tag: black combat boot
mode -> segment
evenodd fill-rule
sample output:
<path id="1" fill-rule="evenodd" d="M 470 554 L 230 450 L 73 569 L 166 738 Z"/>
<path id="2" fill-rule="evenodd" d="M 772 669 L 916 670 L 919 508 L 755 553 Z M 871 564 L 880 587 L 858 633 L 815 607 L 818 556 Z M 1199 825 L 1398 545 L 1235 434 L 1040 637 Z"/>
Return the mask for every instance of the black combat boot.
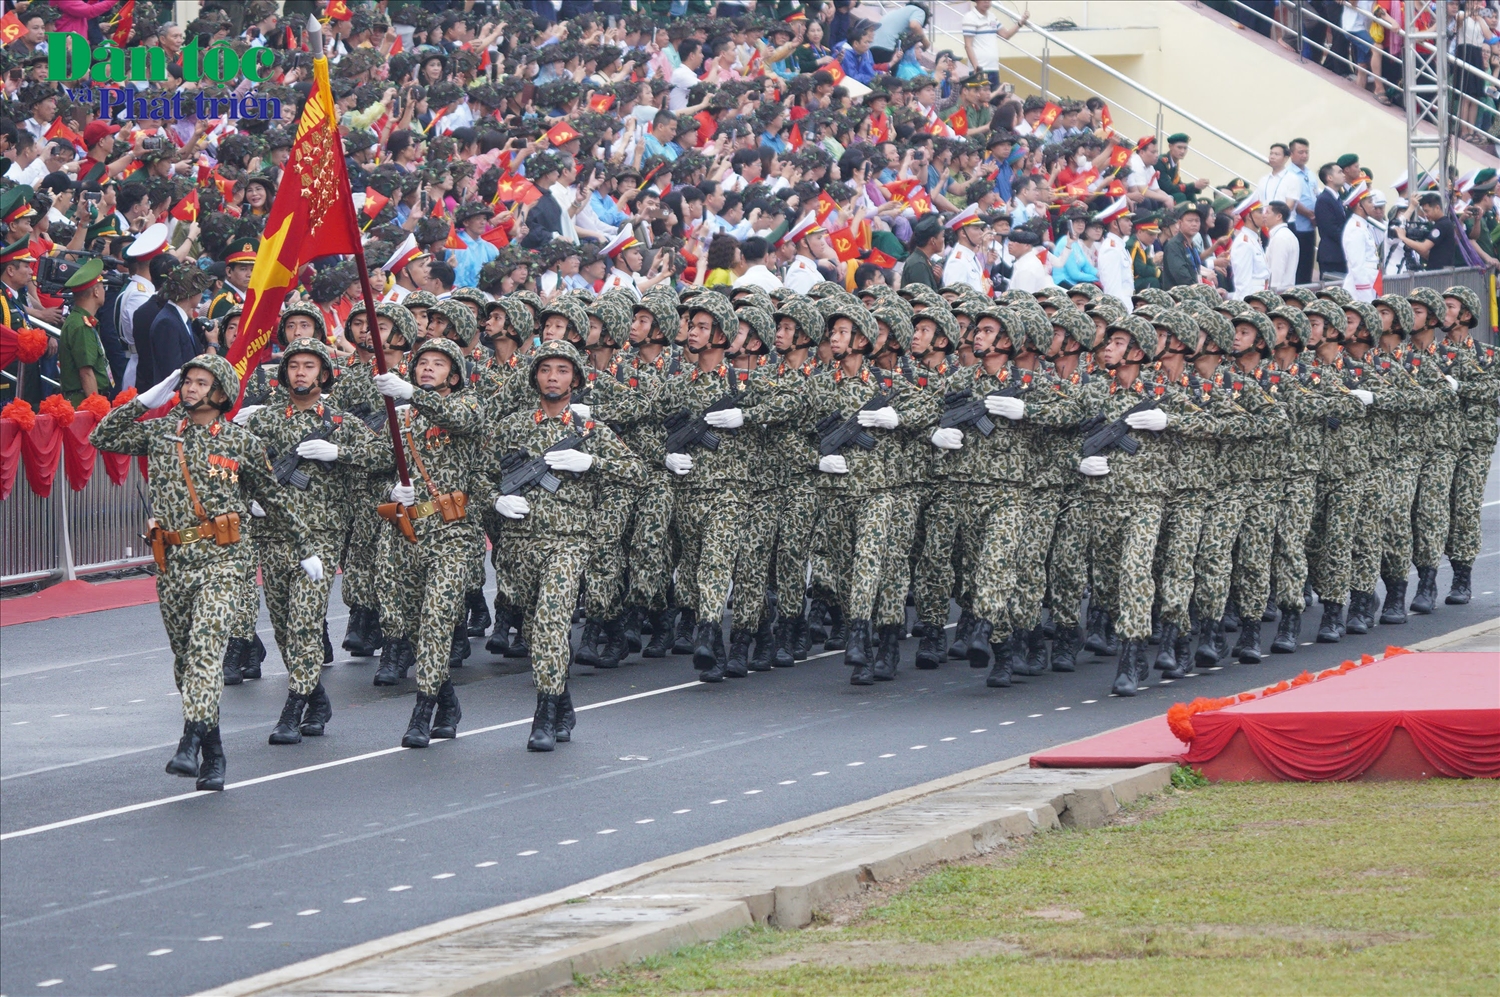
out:
<path id="1" fill-rule="evenodd" d="M 418 691 L 414 708 L 406 731 L 401 740 L 401 746 L 408 748 L 426 748 L 430 742 L 433 717 L 439 698 Z"/>
<path id="2" fill-rule="evenodd" d="M 1261 617 L 1261 622 L 1276 622 L 1278 618 L 1278 608 L 1275 601 L 1275 593 L 1273 592 L 1268 595 L 1266 604 Z"/>
<path id="3" fill-rule="evenodd" d="M 1160 650 L 1156 654 L 1154 664 L 1155 669 L 1164 673 L 1176 671 L 1177 666 L 1176 655 L 1176 644 L 1180 629 L 1174 624 L 1168 622 L 1163 624 L 1160 646 Z"/>
<path id="4" fill-rule="evenodd" d="M 1218 664 L 1226 656 L 1221 646 L 1224 642 L 1219 621 L 1211 618 L 1201 618 L 1199 626 L 1199 641 L 1195 656 L 1195 661 L 1199 667 L 1210 667 Z"/>
<path id="5" fill-rule="evenodd" d="M 1310 607 L 1317 599 L 1317 595 L 1312 589 L 1309 581 L 1304 583 L 1303 592 L 1303 597 L 1304 607 Z"/>
<path id="6" fill-rule="evenodd" d="M 255 634 L 252 639 L 249 653 L 241 656 L 242 667 L 241 672 L 245 680 L 260 679 L 262 675 L 262 665 L 267 655 L 267 648 L 259 635 Z"/>
<path id="7" fill-rule="evenodd" d="M 715 625 L 706 621 L 699 621 L 694 629 L 691 641 L 691 649 L 694 667 L 700 671 L 711 669 L 715 663 L 715 658 L 713 644 Z"/>
<path id="8" fill-rule="evenodd" d="M 1236 657 L 1240 664 L 1258 664 L 1262 662 L 1263 658 L 1261 647 L 1261 631 L 1262 623 L 1259 619 L 1245 618 L 1242 622 L 1242 633 L 1236 647 Z"/>
<path id="9" fill-rule="evenodd" d="M 621 621 L 623 632 L 625 650 L 622 659 L 629 654 L 638 653 L 643 650 L 643 646 L 641 627 L 644 610 L 633 607 L 627 607 L 624 612 Z"/>
<path id="10" fill-rule="evenodd" d="M 1323 602 L 1324 609 L 1322 619 L 1315 639 L 1317 643 L 1339 643 L 1342 637 L 1341 628 L 1342 605 L 1335 603 Z"/>
<path id="11" fill-rule="evenodd" d="M 457 727 L 462 715 L 460 705 L 451 679 L 445 679 L 435 696 L 437 704 L 429 736 L 433 739 L 451 739 L 456 737 Z"/>
<path id="12" fill-rule="evenodd" d="M 743 678 L 748 676 L 750 647 L 754 634 L 746 628 L 732 628 L 728 653 L 724 672 L 726 677 Z"/>
<path id="13" fill-rule="evenodd" d="M 218 725 L 209 726 L 205 725 L 201 738 L 201 749 L 202 759 L 197 775 L 196 789 L 200 791 L 223 791 L 227 767 Z"/>
<path id="14" fill-rule="evenodd" d="M 1194 662 L 1192 650 L 1191 635 L 1179 631 L 1173 643 L 1173 666 L 1169 669 L 1163 671 L 1163 677 L 1175 680 L 1182 678 L 1191 673 L 1194 667 Z"/>
<path id="15" fill-rule="evenodd" d="M 367 610 L 365 635 L 368 642 L 369 652 L 362 656 L 371 657 L 384 646 L 385 641 L 380 614 L 377 609 L 369 608 Z"/>
<path id="16" fill-rule="evenodd" d="M 1272 654 L 1288 654 L 1295 653 L 1299 645 L 1301 619 L 1302 615 L 1300 611 L 1287 607 L 1282 607 L 1276 635 L 1271 645 Z"/>
<path id="17" fill-rule="evenodd" d="M 839 650 L 846 650 L 851 639 L 851 623 L 845 616 L 842 607 L 836 604 L 830 604 L 828 608 L 829 616 L 829 633 L 823 644 L 824 652 Z"/>
<path id="18" fill-rule="evenodd" d="M 333 663 L 334 659 L 334 654 L 330 635 L 326 618 L 323 623 L 322 632 L 323 659 L 322 664 L 327 665 Z"/>
<path id="19" fill-rule="evenodd" d="M 728 660 L 723 634 L 722 626 L 713 626 L 700 623 L 700 626 L 710 626 L 712 631 L 710 643 L 710 648 L 712 656 L 712 664 L 706 669 L 700 671 L 699 680 L 708 683 L 719 683 L 727 676 Z M 696 650 L 695 652 L 695 668 L 696 664 Z"/>
<path id="20" fill-rule="evenodd" d="M 679 611 L 674 641 L 671 650 L 672 654 L 693 654 L 695 650 L 695 642 L 694 637 L 697 624 L 696 610 L 683 606 Z"/>
<path id="21" fill-rule="evenodd" d="M 887 624 L 880 628 L 877 653 L 872 668 L 873 676 L 876 681 L 891 681 L 895 678 L 899 665 L 901 624 Z"/>
<path id="22" fill-rule="evenodd" d="M 945 631 L 942 625 L 930 622 L 923 624 L 923 632 L 915 660 L 915 667 L 920 670 L 936 670 L 947 656 Z"/>
<path id="23" fill-rule="evenodd" d="M 1028 631 L 1014 631 L 1006 645 L 1010 660 L 1011 674 L 1026 677 L 1033 677 L 1045 673 L 1045 667 L 1037 670 L 1028 656 Z"/>
<path id="24" fill-rule="evenodd" d="M 998 645 L 992 645 L 994 630 L 993 622 L 984 619 L 973 618 L 965 639 L 966 655 L 971 668 L 980 669 L 989 667 L 993 662 L 993 647 Z"/>
<path id="25" fill-rule="evenodd" d="M 1138 690 L 1137 664 L 1136 658 L 1142 651 L 1137 641 L 1126 640 L 1118 659 L 1116 676 L 1112 688 L 1113 694 L 1122 697 L 1134 697 Z"/>
<path id="26" fill-rule="evenodd" d="M 962 610 L 955 628 L 954 640 L 948 648 L 948 657 L 955 660 L 965 660 L 969 659 L 970 644 L 976 622 L 976 618 L 967 610 Z"/>
<path id="27" fill-rule="evenodd" d="M 867 618 L 843 622 L 847 627 L 847 640 L 844 650 L 844 664 L 858 668 L 865 668 L 870 665 L 872 656 L 871 641 L 871 623 Z"/>
<path id="28" fill-rule="evenodd" d="M 509 645 L 503 655 L 508 659 L 530 658 L 529 644 L 523 635 L 524 615 L 520 609 L 512 609 L 509 615 L 511 627 L 514 631 L 514 635 L 510 640 Z"/>
<path id="29" fill-rule="evenodd" d="M 466 593 L 465 600 L 468 612 L 467 619 L 467 635 L 473 637 L 483 637 L 493 622 L 488 603 L 482 590 L 477 590 Z"/>
<path id="30" fill-rule="evenodd" d="M 1470 602 L 1472 594 L 1471 587 L 1472 563 L 1450 561 L 1452 572 L 1452 578 L 1450 584 L 1450 590 L 1444 601 L 1448 605 L 1466 605 Z"/>
<path id="31" fill-rule="evenodd" d="M 199 754 L 203 739 L 207 731 L 207 726 L 204 722 L 184 721 L 183 733 L 176 754 L 170 759 L 165 768 L 166 773 L 195 778 L 199 775 Z"/>
<path id="32" fill-rule="evenodd" d="M 1050 668 L 1051 660 L 1047 640 L 1042 628 L 1038 626 L 1025 631 L 1025 637 L 1028 671 L 1030 675 L 1039 675 L 1045 673 Z"/>
<path id="33" fill-rule="evenodd" d="M 1081 643 L 1079 632 L 1076 624 L 1066 625 L 1053 623 L 1056 634 L 1051 656 L 1051 670 L 1055 672 L 1072 672 L 1076 670 L 1076 662 Z"/>
<path id="34" fill-rule="evenodd" d="M 1410 606 L 1410 612 L 1420 615 L 1427 615 L 1433 612 L 1437 595 L 1436 577 L 1437 573 L 1437 567 L 1418 567 L 1419 580 L 1416 594 Z"/>
<path id="35" fill-rule="evenodd" d="M 408 666 L 406 658 L 411 649 L 410 641 L 405 638 L 389 640 L 381 650 L 380 661 L 372 683 L 377 686 L 395 686 L 405 677 Z"/>
<path id="36" fill-rule="evenodd" d="M 793 636 L 793 662 L 806 660 L 810 656 L 813 639 L 811 620 L 806 616 L 802 616 L 795 619 L 796 627 Z"/>
<path id="37" fill-rule="evenodd" d="M 570 690 L 565 686 L 564 691 L 559 695 L 554 730 L 554 735 L 556 742 L 561 743 L 570 742 L 572 731 L 576 725 L 576 714 L 571 697 Z"/>
<path id="38" fill-rule="evenodd" d="M 985 681 L 986 686 L 990 688 L 1006 688 L 1012 686 L 1012 659 L 1007 652 L 1007 647 L 1005 643 L 990 645 L 990 652 L 993 662 Z"/>
<path id="39" fill-rule="evenodd" d="M 223 660 L 223 685 L 228 686 L 243 684 L 243 664 L 250 651 L 250 643 L 246 639 L 233 637 L 228 640 Z"/>
<path id="40" fill-rule="evenodd" d="M 379 632 L 379 615 L 376 610 L 361 606 L 350 606 L 349 626 L 341 646 L 353 657 L 371 657 L 379 650 L 383 643 L 383 639 L 376 639 Z"/>
<path id="41" fill-rule="evenodd" d="M 805 619 L 799 616 L 782 616 L 777 620 L 775 630 L 775 644 L 772 659 L 773 667 L 782 668 L 794 667 L 796 662 L 795 654 L 799 625 L 805 626 Z"/>
<path id="42" fill-rule="evenodd" d="M 279 719 L 267 742 L 272 745 L 287 745 L 298 744 L 303 740 L 300 728 L 303 713 L 307 704 L 308 697 L 289 691 L 288 695 Z"/>
<path id="43" fill-rule="evenodd" d="M 364 607 L 356 605 L 350 605 L 345 636 L 341 643 L 341 647 L 352 654 L 356 649 L 365 647 L 365 639 L 363 635 L 366 611 Z"/>
<path id="44" fill-rule="evenodd" d="M 1407 623 L 1407 614 L 1405 598 L 1407 587 L 1407 580 L 1387 577 L 1384 580 L 1386 595 L 1379 621 L 1381 625 L 1400 625 Z"/>
<path id="45" fill-rule="evenodd" d="M 809 622 L 808 630 L 810 637 L 810 643 L 822 644 L 828 637 L 827 621 L 829 612 L 827 603 L 820 599 L 810 599 L 807 617 Z"/>
<path id="46" fill-rule="evenodd" d="M 299 726 L 300 733 L 307 737 L 323 736 L 326 725 L 331 719 L 333 713 L 331 701 L 320 681 L 306 698 L 306 707 Z"/>
<path id="47" fill-rule="evenodd" d="M 510 638 L 508 614 L 496 608 L 496 622 L 493 629 L 485 643 L 485 650 L 491 654 L 504 655 L 510 644 Z"/>
<path id="48" fill-rule="evenodd" d="M 759 627 L 754 635 L 754 653 L 749 662 L 749 669 L 756 671 L 770 671 L 774 666 L 777 643 L 774 636 L 780 621 L 772 618 L 772 612 L 769 606 L 762 615 Z"/>
<path id="49" fill-rule="evenodd" d="M 1368 634 L 1374 623 L 1375 597 L 1373 593 L 1350 591 L 1349 611 L 1345 624 L 1347 632 L 1358 635 Z"/>
<path id="50" fill-rule="evenodd" d="M 663 658 L 672 651 L 673 628 L 671 610 L 656 610 L 651 612 L 651 620 L 652 632 L 650 640 L 642 650 L 642 658 Z"/>
<path id="51" fill-rule="evenodd" d="M 554 750 L 556 743 L 556 726 L 560 696 L 539 692 L 532 725 L 527 744 L 528 751 L 549 752 Z"/>
<path id="52" fill-rule="evenodd" d="M 472 653 L 466 626 L 461 620 L 454 628 L 450 645 L 449 668 L 453 669 L 463 667 L 463 661 L 469 657 Z"/>
<path id="53" fill-rule="evenodd" d="M 1147 642 L 1151 645 L 1158 645 L 1162 643 L 1162 623 L 1159 605 L 1154 605 L 1152 612 L 1152 630 Z"/>
<path id="54" fill-rule="evenodd" d="M 629 651 L 623 620 L 606 621 L 601 627 L 604 641 L 599 653 L 599 660 L 595 667 L 602 669 L 617 669 Z"/>
<path id="55" fill-rule="evenodd" d="M 1238 632 L 1241 624 L 1241 616 L 1237 605 L 1232 601 L 1227 604 L 1221 622 L 1223 632 L 1230 633 Z"/>
<path id="56" fill-rule="evenodd" d="M 573 657 L 577 664 L 598 668 L 600 657 L 598 646 L 601 640 L 602 623 L 593 619 L 588 619 L 584 625 L 578 647 Z"/>
<path id="57" fill-rule="evenodd" d="M 1086 630 L 1083 642 L 1083 649 L 1097 655 L 1104 655 L 1107 651 L 1106 625 L 1107 621 L 1106 615 L 1103 610 L 1091 602 L 1088 609 L 1085 620 Z"/>

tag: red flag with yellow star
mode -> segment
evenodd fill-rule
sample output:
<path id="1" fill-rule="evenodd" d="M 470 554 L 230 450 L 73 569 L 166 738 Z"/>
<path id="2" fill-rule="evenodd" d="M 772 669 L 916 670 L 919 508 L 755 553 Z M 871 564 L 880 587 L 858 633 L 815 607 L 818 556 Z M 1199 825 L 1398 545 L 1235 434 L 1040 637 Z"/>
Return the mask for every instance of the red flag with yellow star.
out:
<path id="1" fill-rule="evenodd" d="M 312 260 L 323 256 L 355 254 L 361 250 L 360 234 L 344 161 L 325 57 L 315 59 L 313 86 L 297 128 L 293 146 L 267 220 L 246 295 L 238 334 L 226 357 L 239 375 L 242 398 L 250 369 L 267 359 L 285 298 L 296 283 L 298 271 Z"/>

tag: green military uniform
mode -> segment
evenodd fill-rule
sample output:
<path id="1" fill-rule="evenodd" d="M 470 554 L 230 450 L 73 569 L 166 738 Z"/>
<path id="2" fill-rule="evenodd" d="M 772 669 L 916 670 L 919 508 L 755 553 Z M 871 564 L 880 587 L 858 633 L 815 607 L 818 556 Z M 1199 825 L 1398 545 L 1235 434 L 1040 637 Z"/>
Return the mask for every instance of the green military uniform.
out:
<path id="1" fill-rule="evenodd" d="M 106 394 L 113 388 L 112 377 L 98 329 L 98 318 L 75 306 L 70 311 L 60 331 L 58 350 L 60 390 L 70 404 L 79 405 L 85 396 L 80 373 L 85 369 L 93 369 L 97 393 Z M 98 259 L 90 259 L 84 263 L 67 283 L 66 287 L 75 293 L 85 291 L 99 281 L 103 270 L 103 262 Z"/>
<path id="2" fill-rule="evenodd" d="M 1458 365 L 1456 356 L 1450 367 L 1459 366 L 1464 373 L 1457 375 L 1460 382 L 1458 392 L 1465 435 L 1455 463 L 1450 496 L 1450 522 L 1444 550 L 1454 571 L 1453 584 L 1446 602 L 1450 604 L 1466 604 L 1470 598 L 1472 563 L 1479 554 L 1481 537 L 1480 518 L 1486 477 L 1500 430 L 1500 364 L 1495 347 L 1476 344 L 1467 331 L 1454 328 L 1443 346 L 1465 354 L 1467 362 Z M 1482 314 L 1477 294 L 1465 287 L 1450 287 L 1444 291 L 1444 298 L 1460 301 L 1460 311 L 1469 310 L 1473 329 Z"/>

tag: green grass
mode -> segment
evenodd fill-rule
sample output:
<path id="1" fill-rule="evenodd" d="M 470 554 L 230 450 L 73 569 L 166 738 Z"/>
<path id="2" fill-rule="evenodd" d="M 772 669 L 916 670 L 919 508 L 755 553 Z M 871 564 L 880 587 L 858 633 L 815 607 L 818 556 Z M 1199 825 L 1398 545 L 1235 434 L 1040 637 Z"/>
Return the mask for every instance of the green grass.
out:
<path id="1" fill-rule="evenodd" d="M 1500 789 L 1486 781 L 1350 784 L 1222 784 L 1198 787 L 1183 777 L 1163 796 L 1128 807 L 1116 824 L 1095 830 L 1053 832 L 990 859 L 942 867 L 840 926 L 784 932 L 759 927 L 590 980 L 579 980 L 575 994 L 962 995 L 1001 993 L 1120 994 L 1500 994 Z"/>

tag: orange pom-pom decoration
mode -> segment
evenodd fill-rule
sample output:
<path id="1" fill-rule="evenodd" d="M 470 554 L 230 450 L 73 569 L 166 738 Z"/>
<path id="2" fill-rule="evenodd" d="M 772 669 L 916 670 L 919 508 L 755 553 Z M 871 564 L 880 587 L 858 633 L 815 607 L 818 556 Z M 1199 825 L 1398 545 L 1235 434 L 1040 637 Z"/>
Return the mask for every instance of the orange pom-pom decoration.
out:
<path id="1" fill-rule="evenodd" d="M 24 328 L 17 330 L 17 357 L 23 363 L 35 363 L 43 357 L 47 350 L 47 337 L 45 333 L 33 328 Z"/>
<path id="2" fill-rule="evenodd" d="M 1246 692 L 1240 694 L 1236 697 L 1238 702 L 1245 702 L 1252 701 L 1257 698 L 1256 693 Z"/>
<path id="3" fill-rule="evenodd" d="M 1196 735 L 1191 722 L 1192 711 L 1187 704 L 1177 703 L 1167 710 L 1167 723 L 1174 736 L 1185 743 L 1190 744 Z"/>
<path id="4" fill-rule="evenodd" d="M 1290 684 L 1284 680 L 1274 685 L 1263 690 L 1263 695 L 1270 695 L 1286 691 L 1291 688 Z"/>
<path id="5" fill-rule="evenodd" d="M 1361 655 L 1359 664 L 1362 666 L 1373 664 L 1376 660 L 1374 656 L 1367 653 Z"/>
<path id="6" fill-rule="evenodd" d="M 1321 681 L 1328 678 L 1336 677 L 1342 673 L 1338 668 L 1333 668 L 1331 669 L 1327 669 L 1317 674 L 1316 680 Z"/>
<path id="7" fill-rule="evenodd" d="M 1346 674 L 1358 667 L 1353 661 L 1345 661 L 1335 670 L 1340 674 Z"/>
<path id="8" fill-rule="evenodd" d="M 1312 675 L 1305 670 L 1291 681 L 1291 686 L 1296 687 L 1310 683 L 1314 680 Z"/>
<path id="9" fill-rule="evenodd" d="M 93 414 L 97 420 L 101 420 L 110 413 L 111 407 L 109 400 L 105 396 L 98 394 L 93 394 L 86 397 L 76 409 L 81 412 L 87 412 Z"/>
<path id="10" fill-rule="evenodd" d="M 72 405 L 62 395 L 52 395 L 43 399 L 39 407 L 40 414 L 45 414 L 51 416 L 59 427 L 65 427 L 71 424 L 75 415 L 75 411 Z"/>
<path id="11" fill-rule="evenodd" d="M 1413 653 L 1408 649 L 1403 647 L 1391 646 L 1387 646 L 1385 650 L 1384 657 L 1389 658 L 1399 655 Z"/>
<path id="12" fill-rule="evenodd" d="M 35 427 L 36 413 L 26 400 L 17 398 L 0 409 L 0 418 L 12 421 L 24 432 L 28 432 Z"/>
<path id="13" fill-rule="evenodd" d="M 117 394 L 112 404 L 114 408 L 120 407 L 135 399 L 138 393 L 136 388 L 132 386 Z"/>

